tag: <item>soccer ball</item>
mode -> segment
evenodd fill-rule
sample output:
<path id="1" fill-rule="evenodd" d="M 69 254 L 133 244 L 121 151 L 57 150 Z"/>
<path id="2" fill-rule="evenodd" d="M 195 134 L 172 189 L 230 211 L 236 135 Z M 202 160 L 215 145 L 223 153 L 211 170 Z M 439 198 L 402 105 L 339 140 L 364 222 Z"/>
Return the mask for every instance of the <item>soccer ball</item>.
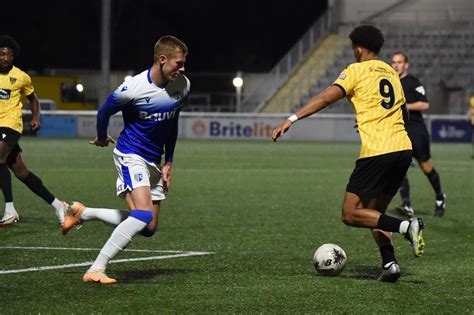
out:
<path id="1" fill-rule="evenodd" d="M 341 247 L 337 245 L 328 243 L 329 244 L 324 244 L 319 247 L 314 254 L 313 259 L 313 263 L 318 273 L 325 276 L 336 276 L 340 274 L 343 270 L 347 261 L 347 255 Z"/>

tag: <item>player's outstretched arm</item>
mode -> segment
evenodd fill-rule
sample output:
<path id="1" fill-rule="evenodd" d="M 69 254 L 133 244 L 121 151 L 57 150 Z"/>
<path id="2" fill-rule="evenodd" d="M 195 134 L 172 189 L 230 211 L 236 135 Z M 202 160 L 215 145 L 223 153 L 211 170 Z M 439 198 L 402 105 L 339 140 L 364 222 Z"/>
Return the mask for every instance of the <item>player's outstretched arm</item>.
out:
<path id="1" fill-rule="evenodd" d="M 166 163 L 165 163 L 162 169 L 163 183 L 163 188 L 165 193 L 168 193 L 169 190 L 171 185 L 171 178 L 172 162 L 168 162 Z"/>
<path id="2" fill-rule="evenodd" d="M 174 119 L 171 131 L 167 141 L 165 145 L 165 163 L 162 169 L 163 183 L 164 192 L 167 194 L 170 188 L 171 184 L 171 172 L 174 152 L 176 144 L 178 132 L 178 118 L 179 112 Z"/>
<path id="3" fill-rule="evenodd" d="M 107 145 L 110 143 L 115 144 L 116 142 L 116 140 L 111 136 L 109 135 L 108 134 L 106 139 L 98 139 L 97 137 L 90 141 L 89 140 L 89 144 L 98 146 L 103 147 L 109 146 Z"/>
<path id="4" fill-rule="evenodd" d="M 295 118 L 295 115 L 294 115 L 281 122 L 280 125 L 273 129 L 272 136 L 272 140 L 275 142 L 280 137 L 290 128 L 293 123 L 292 119 Z"/>
<path id="5" fill-rule="evenodd" d="M 344 93 L 341 88 L 334 85 L 331 85 L 326 89 L 315 96 L 311 99 L 299 110 L 295 114 L 291 116 L 287 119 L 280 123 L 280 125 L 275 128 L 272 133 L 272 140 L 275 141 L 285 133 L 292 125 L 295 121 L 302 119 L 320 111 L 329 105 L 344 97 Z"/>
<path id="6" fill-rule="evenodd" d="M 114 138 L 107 134 L 107 129 L 109 122 L 111 116 L 123 109 L 125 102 L 129 99 L 123 96 L 121 98 L 117 97 L 116 92 L 114 92 L 99 109 L 97 113 L 97 137 L 88 143 L 98 146 L 108 146 L 108 142 L 116 143 Z"/>
<path id="7" fill-rule="evenodd" d="M 29 101 L 32 114 L 32 119 L 30 123 L 31 125 L 31 129 L 34 131 L 40 129 L 41 125 L 40 120 L 40 104 L 38 99 L 34 93 L 31 94 L 26 97 Z"/>

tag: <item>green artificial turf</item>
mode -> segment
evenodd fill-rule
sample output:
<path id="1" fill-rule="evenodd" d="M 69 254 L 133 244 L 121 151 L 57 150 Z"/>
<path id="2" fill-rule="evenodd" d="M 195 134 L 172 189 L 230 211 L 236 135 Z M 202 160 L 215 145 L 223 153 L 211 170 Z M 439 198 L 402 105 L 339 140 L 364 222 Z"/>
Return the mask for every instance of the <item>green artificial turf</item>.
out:
<path id="1" fill-rule="evenodd" d="M 394 236 L 396 254 L 402 271 L 400 282 L 393 284 L 379 282 L 380 256 L 368 230 L 345 226 L 340 219 L 343 194 L 359 150 L 359 143 L 240 141 L 197 141 L 179 140 L 176 150 L 171 191 L 163 205 L 158 231 L 153 238 L 136 237 L 127 249 L 148 251 L 124 251 L 115 258 L 129 261 L 110 264 L 107 273 L 120 282 L 116 285 L 83 284 L 82 277 L 88 266 L 67 267 L 72 264 L 92 262 L 114 228 L 98 222 L 86 222 L 80 230 L 73 230 L 66 236 L 62 236 L 52 208 L 13 177 L 15 205 L 22 219 L 9 228 L 0 228 L 0 314 L 43 313 L 273 313 L 287 314 L 308 313 L 393 313 L 397 314 L 420 313 L 472 314 L 474 290 L 474 231 L 473 162 L 468 144 L 432 144 L 433 163 L 440 175 L 443 188 L 448 197 L 445 218 L 433 218 L 434 194 L 428 181 L 417 166 L 409 170 L 413 206 L 416 214 L 424 218 L 426 247 L 424 257 L 414 259 L 409 243 L 400 235 Z M 91 207 L 125 208 L 123 201 L 115 196 L 116 173 L 112 158 L 112 148 L 93 147 L 84 139 L 49 139 L 22 137 L 23 159 L 58 198 L 68 201 L 78 200 Z M 313 252 L 322 243 L 337 243 L 348 255 L 347 267 L 339 277 L 324 277 L 317 274 L 312 264 Z M 206 252 L 210 255 L 177 257 L 176 253 L 157 251 Z M 393 208 L 401 200 L 397 194 L 386 213 L 394 215 Z M 131 258 L 169 256 L 143 261 L 130 261 Z M 59 269 L 37 270 L 45 266 Z M 11 272 L 29 268 L 33 271 Z"/>

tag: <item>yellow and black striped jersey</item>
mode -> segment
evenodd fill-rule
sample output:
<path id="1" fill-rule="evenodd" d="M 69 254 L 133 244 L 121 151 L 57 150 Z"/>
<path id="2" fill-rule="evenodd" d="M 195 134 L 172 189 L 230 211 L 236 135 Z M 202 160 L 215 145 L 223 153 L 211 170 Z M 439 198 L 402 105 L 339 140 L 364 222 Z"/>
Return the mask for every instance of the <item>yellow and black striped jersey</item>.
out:
<path id="1" fill-rule="evenodd" d="M 393 70 L 391 66 L 380 60 L 370 60 L 351 64 L 341 72 L 334 84 L 343 89 L 348 99 L 354 106 L 358 128 L 361 140 L 360 158 L 364 158 L 394 152 L 413 149 L 405 128 L 401 106 L 405 104 L 405 97 L 398 73 Z"/>
<path id="2" fill-rule="evenodd" d="M 30 76 L 18 68 L 14 66 L 8 73 L 0 73 L 0 127 L 7 127 L 19 132 L 21 134 L 23 130 L 22 113 L 22 108 L 21 95 L 29 96 L 34 92 Z"/>

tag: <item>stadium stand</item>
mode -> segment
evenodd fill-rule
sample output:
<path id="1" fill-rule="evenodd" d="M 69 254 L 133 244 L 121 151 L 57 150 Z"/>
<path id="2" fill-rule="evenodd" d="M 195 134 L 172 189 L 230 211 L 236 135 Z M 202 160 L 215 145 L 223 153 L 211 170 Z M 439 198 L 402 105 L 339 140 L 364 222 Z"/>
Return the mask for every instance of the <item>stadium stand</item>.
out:
<path id="1" fill-rule="evenodd" d="M 307 97 L 310 90 L 313 85 L 326 76 L 328 72 L 341 54 L 343 46 L 346 42 L 342 37 L 336 34 L 331 34 L 324 38 L 307 59 L 300 64 L 294 73 L 272 97 L 260 112 L 286 112 L 291 110 L 291 105 L 297 101 Z"/>
<path id="2" fill-rule="evenodd" d="M 471 2 L 460 0 L 454 1 L 448 6 L 438 1 L 416 0 L 418 1 L 391 1 L 386 7 L 370 13 L 356 21 L 344 21 L 332 18 L 333 27 L 324 27 L 325 35 L 320 37 L 309 54 L 296 65 L 283 82 L 273 86 L 274 90 L 266 85 L 265 92 L 272 91 L 271 95 L 261 99 L 259 105 L 252 108 L 256 112 L 294 112 L 312 96 L 332 83 L 345 66 L 354 62 L 353 53 L 347 35 L 355 25 L 367 23 L 378 26 L 385 34 L 385 44 L 381 52 L 381 59 L 390 62 L 392 52 L 399 50 L 406 52 L 410 58 L 410 72 L 420 78 L 429 93 L 431 106 L 430 112 L 434 114 L 462 114 L 463 108 L 454 106 L 450 96 L 453 92 L 461 92 L 460 100 L 474 91 L 474 23 L 472 19 L 474 13 Z M 352 108 L 345 99 L 324 110 L 329 113 L 352 113 Z M 340 16 L 341 12 L 328 12 L 328 17 Z M 341 10 L 343 6 L 332 10 Z"/>
<path id="3" fill-rule="evenodd" d="M 463 89 L 467 90 L 474 85 L 474 38 L 474 28 L 464 28 L 460 30 L 430 29 L 401 29 L 391 30 L 390 25 L 377 25 L 385 31 L 385 38 L 386 42 L 381 53 L 381 59 L 390 62 L 392 52 L 399 50 L 405 51 L 410 56 L 410 72 L 419 77 L 428 90 L 433 92 L 440 89 L 457 90 Z M 319 79 L 313 84 L 306 95 L 298 99 L 288 100 L 293 104 L 290 111 L 294 111 L 302 105 L 313 95 L 331 84 L 346 65 L 354 62 L 352 51 L 348 42 L 347 45 L 342 47 L 342 51 L 338 59 L 333 62 Z M 351 113 L 352 109 L 348 106 L 348 102 L 344 100 L 325 110 L 334 113 L 343 112 Z M 435 106 L 436 112 L 441 113 L 450 111 L 446 108 L 438 108 L 441 106 Z"/>

